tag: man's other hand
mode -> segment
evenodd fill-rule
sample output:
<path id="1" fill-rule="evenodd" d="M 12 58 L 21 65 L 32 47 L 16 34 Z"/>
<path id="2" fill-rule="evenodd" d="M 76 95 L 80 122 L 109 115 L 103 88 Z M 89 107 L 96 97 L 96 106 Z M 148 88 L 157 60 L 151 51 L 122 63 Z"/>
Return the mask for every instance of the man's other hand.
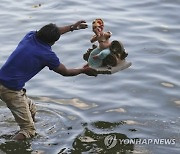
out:
<path id="1" fill-rule="evenodd" d="M 73 25 L 73 28 L 74 30 L 85 29 L 89 26 L 87 25 L 85 20 L 81 20 L 77 22 Z"/>
<path id="2" fill-rule="evenodd" d="M 95 76 L 95 78 L 98 74 L 98 71 L 92 68 L 88 67 L 84 67 L 83 69 L 83 73 L 89 76 Z"/>

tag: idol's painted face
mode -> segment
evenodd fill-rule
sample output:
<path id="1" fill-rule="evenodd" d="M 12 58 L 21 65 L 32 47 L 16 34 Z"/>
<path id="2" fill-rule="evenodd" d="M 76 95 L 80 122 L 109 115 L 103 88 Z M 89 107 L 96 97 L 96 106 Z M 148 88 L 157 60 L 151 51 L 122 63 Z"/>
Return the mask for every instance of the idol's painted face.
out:
<path id="1" fill-rule="evenodd" d="M 93 29 L 92 29 L 95 34 L 97 35 L 103 31 L 103 27 L 99 26 L 93 26 Z"/>

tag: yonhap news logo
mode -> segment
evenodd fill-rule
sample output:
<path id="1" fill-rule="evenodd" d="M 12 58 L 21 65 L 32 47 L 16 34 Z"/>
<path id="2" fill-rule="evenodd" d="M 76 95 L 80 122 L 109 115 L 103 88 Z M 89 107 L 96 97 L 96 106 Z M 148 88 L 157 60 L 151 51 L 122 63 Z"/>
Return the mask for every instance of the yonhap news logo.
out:
<path id="1" fill-rule="evenodd" d="M 133 139 L 128 139 L 130 138 L 122 139 L 117 139 L 117 136 L 115 135 L 109 135 L 104 138 L 104 143 L 107 149 L 110 149 L 114 147 L 119 144 L 120 145 L 127 145 L 132 144 L 136 145 L 134 144 L 138 145 L 136 144 L 143 145 L 143 144 L 146 145 L 152 144 L 161 145 L 174 145 L 176 144 L 176 140 L 174 139 L 165 139 L 161 138 L 153 139 L 147 138 L 149 139 L 137 139 L 139 138 Z"/>
<path id="2" fill-rule="evenodd" d="M 109 135 L 105 137 L 104 142 L 105 145 L 107 149 L 110 149 L 116 146 L 117 142 L 116 135 Z"/>

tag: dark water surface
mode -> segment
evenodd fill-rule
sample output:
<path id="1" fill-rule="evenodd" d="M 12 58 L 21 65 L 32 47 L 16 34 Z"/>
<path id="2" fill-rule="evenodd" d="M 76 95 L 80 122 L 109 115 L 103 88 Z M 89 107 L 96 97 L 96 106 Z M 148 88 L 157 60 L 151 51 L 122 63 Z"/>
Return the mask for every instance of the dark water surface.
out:
<path id="1" fill-rule="evenodd" d="M 81 67 L 85 63 L 82 58 L 83 53 L 91 46 L 89 40 L 92 35 L 91 26 L 91 22 L 96 18 L 103 18 L 105 23 L 105 30 L 112 32 L 112 39 L 121 40 L 129 54 L 128 59 L 133 64 L 130 68 L 112 75 L 100 75 L 97 77 L 90 77 L 83 75 L 66 78 L 58 75 L 50 71 L 46 68 L 26 84 L 27 93 L 36 103 L 38 108 L 36 126 L 38 134 L 33 140 L 22 142 L 15 142 L 10 139 L 13 134 L 18 128 L 10 112 L 6 107 L 4 103 L 0 101 L 0 154 L 8 153 L 17 154 L 45 154 L 72 153 L 77 154 L 84 153 L 130 154 L 128 153 L 141 154 L 180 154 L 180 106 L 180 47 L 179 43 L 180 37 L 180 0 L 146 0 L 142 1 L 134 0 L 129 1 L 117 0 L 96 1 L 94 0 L 78 0 L 80 1 L 66 0 L 56 1 L 50 0 L 18 1 L 2 0 L 0 4 L 0 39 L 1 43 L 0 56 L 0 65 L 1 67 L 9 55 L 23 36 L 30 30 L 37 30 L 45 24 L 52 22 L 61 26 L 73 23 L 81 19 L 85 19 L 89 25 L 89 29 L 69 33 L 61 37 L 59 41 L 53 48 L 62 62 L 68 67 Z M 173 141 L 169 144 L 164 142 L 160 143 L 142 144 L 135 143 L 129 144 L 120 144 L 120 140 L 137 139 L 161 139 Z"/>

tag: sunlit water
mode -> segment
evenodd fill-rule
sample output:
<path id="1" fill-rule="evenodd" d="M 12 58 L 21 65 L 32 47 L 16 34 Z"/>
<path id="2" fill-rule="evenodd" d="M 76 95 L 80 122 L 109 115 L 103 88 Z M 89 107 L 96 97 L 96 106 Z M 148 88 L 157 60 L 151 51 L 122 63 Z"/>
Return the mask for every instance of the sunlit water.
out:
<path id="1" fill-rule="evenodd" d="M 167 154 L 171 153 L 176 154 L 180 153 L 180 116 L 179 112 L 180 102 L 180 47 L 179 43 L 180 33 L 180 0 L 152 0 L 140 1 L 136 0 L 130 1 L 117 0 L 95 1 L 82 0 L 78 1 L 68 0 L 55 1 L 51 0 L 19 1 L 2 0 L 0 4 L 0 39 L 1 43 L 0 56 L 0 67 L 2 65 L 24 35 L 31 30 L 37 30 L 42 26 L 48 23 L 53 22 L 60 26 L 71 24 L 79 20 L 83 19 L 87 21 L 89 28 L 85 30 L 71 32 L 61 37 L 53 48 L 62 62 L 68 67 L 80 67 L 86 63 L 82 58 L 83 53 L 91 46 L 89 39 L 93 34 L 91 30 L 91 22 L 96 18 L 103 18 L 105 25 L 105 30 L 112 32 L 112 40 L 121 40 L 129 54 L 127 60 L 132 62 L 132 67 L 112 75 L 100 75 L 97 77 L 90 77 L 83 75 L 66 78 L 45 69 L 26 84 L 27 93 L 36 103 L 38 108 L 36 126 L 38 135 L 32 140 L 25 142 L 13 142 L 10 138 L 18 129 L 18 128 L 10 112 L 6 107 L 4 103 L 0 101 L 0 153 L 14 153 L 18 154 L 33 153 L 43 154 L 72 153 L 78 154 L 83 153 L 105 153 L 109 154 L 128 153 L 157 154 Z M 126 144 L 122 145 L 118 142 L 114 147 L 109 148 L 105 145 L 104 140 L 108 135 L 115 135 L 117 139 L 175 139 L 176 144 Z"/>

